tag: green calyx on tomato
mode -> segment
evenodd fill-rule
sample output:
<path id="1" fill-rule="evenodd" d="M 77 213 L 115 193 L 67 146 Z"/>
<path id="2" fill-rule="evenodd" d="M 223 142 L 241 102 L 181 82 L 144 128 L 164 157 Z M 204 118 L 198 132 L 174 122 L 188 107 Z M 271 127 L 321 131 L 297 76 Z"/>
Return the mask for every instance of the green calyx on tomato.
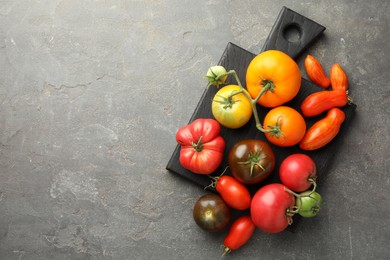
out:
<path id="1" fill-rule="evenodd" d="M 207 72 L 206 77 L 209 83 L 209 86 L 212 85 L 219 87 L 220 84 L 224 84 L 226 80 L 228 75 L 226 69 L 222 66 L 212 66 L 214 67 L 210 67 Z"/>
<path id="2" fill-rule="evenodd" d="M 271 174 L 274 169 L 275 165 L 275 156 L 272 149 L 269 144 L 261 140 L 253 139 L 245 139 L 239 141 L 233 146 L 229 152 L 228 157 L 228 162 L 230 170 L 232 174 L 236 179 L 245 184 L 254 184 L 258 183 L 266 178 Z"/>
<path id="3" fill-rule="evenodd" d="M 197 152 L 201 152 L 203 150 L 203 146 L 202 142 L 203 136 L 200 136 L 197 142 L 192 142 L 192 146 L 195 151 Z"/>
<path id="4" fill-rule="evenodd" d="M 251 101 L 247 98 L 250 95 L 245 90 L 241 88 L 237 85 L 227 85 L 220 89 L 214 96 L 211 108 L 213 116 L 219 123 L 225 127 L 233 129 L 239 128 L 246 124 L 250 120 L 252 116 L 252 106 Z"/>
<path id="5" fill-rule="evenodd" d="M 261 165 L 260 161 L 267 158 L 267 156 L 263 153 L 254 153 L 250 152 L 248 155 L 248 160 L 244 162 L 238 162 L 238 164 L 242 164 L 245 165 L 250 164 L 250 176 L 252 176 L 255 166 L 259 167 L 262 171 L 265 171 L 265 168 Z"/>
<path id="6" fill-rule="evenodd" d="M 303 118 L 298 118 L 297 131 L 291 133 L 295 126 L 290 123 L 294 120 L 284 119 L 272 124 L 261 123 L 257 111 L 257 104 L 270 108 L 277 108 L 294 98 L 299 91 L 301 84 L 301 76 L 299 68 L 296 62 L 286 54 L 280 51 L 274 50 L 270 50 L 262 53 L 255 57 L 248 66 L 246 74 L 246 89 L 244 89 L 237 74 L 234 70 L 230 70 L 225 73 L 226 69 L 222 67 L 220 76 L 213 68 L 216 66 L 210 68 L 208 74 L 209 85 L 219 85 L 218 80 L 226 76 L 230 75 L 234 76 L 238 86 L 237 90 L 224 95 L 218 93 L 214 98 L 222 99 L 212 103 L 212 111 L 215 118 L 222 125 L 229 128 L 238 128 L 247 123 L 253 113 L 257 128 L 260 131 L 264 133 L 268 140 L 272 143 L 279 146 L 290 146 L 294 145 L 302 139 L 303 129 L 306 130 L 306 125 Z M 240 96 L 240 102 L 235 102 L 234 97 Z M 241 107 L 241 103 L 246 103 L 247 105 Z M 287 116 L 291 115 L 291 112 L 287 112 Z M 240 106 L 240 108 L 235 109 L 233 108 Z"/>

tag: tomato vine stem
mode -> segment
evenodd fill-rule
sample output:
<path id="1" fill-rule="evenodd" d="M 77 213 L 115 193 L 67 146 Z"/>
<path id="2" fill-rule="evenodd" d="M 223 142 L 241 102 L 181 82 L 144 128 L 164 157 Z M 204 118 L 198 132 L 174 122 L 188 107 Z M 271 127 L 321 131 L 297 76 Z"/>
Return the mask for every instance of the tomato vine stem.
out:
<path id="1" fill-rule="evenodd" d="M 276 136 L 284 135 L 283 134 L 280 129 L 280 127 L 275 129 L 271 128 L 267 130 L 263 127 L 260 121 L 257 110 L 257 103 L 260 98 L 268 91 L 273 91 L 274 87 L 275 87 L 272 81 L 270 80 L 263 79 L 261 84 L 263 87 L 254 100 L 244 88 L 235 70 L 230 70 L 227 72 L 219 75 L 214 79 L 217 81 L 222 78 L 229 75 L 233 75 L 237 83 L 241 90 L 230 94 L 228 98 L 228 99 L 238 94 L 243 94 L 251 103 L 254 116 L 256 124 L 256 128 L 260 131 L 264 133 L 268 132 L 273 134 Z"/>

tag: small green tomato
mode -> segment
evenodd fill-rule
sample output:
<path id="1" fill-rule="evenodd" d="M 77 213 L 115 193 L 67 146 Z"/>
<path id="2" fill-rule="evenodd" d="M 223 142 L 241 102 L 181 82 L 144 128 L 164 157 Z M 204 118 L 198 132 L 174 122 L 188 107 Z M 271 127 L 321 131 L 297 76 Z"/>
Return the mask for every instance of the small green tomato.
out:
<path id="1" fill-rule="evenodd" d="M 307 218 L 316 216 L 318 213 L 321 207 L 322 203 L 322 198 L 320 194 L 316 192 L 311 193 L 311 191 L 306 191 L 299 194 L 301 197 L 296 198 L 296 205 L 298 208 L 298 214 L 302 216 Z"/>
<path id="2" fill-rule="evenodd" d="M 209 68 L 207 72 L 206 77 L 209 83 L 209 85 L 214 85 L 218 87 L 220 84 L 224 84 L 226 82 L 227 76 L 226 72 L 227 73 L 226 69 L 222 66 L 218 66 L 213 66 Z"/>

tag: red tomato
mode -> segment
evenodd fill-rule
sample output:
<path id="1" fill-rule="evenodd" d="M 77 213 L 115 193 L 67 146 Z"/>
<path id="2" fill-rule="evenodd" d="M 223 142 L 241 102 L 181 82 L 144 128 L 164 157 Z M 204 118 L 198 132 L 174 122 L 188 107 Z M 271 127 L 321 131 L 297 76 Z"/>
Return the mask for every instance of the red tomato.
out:
<path id="1" fill-rule="evenodd" d="M 180 156 L 180 164 L 186 169 L 198 174 L 209 174 L 213 172 L 218 168 L 222 161 L 225 147 L 225 141 L 220 135 L 220 125 L 215 119 L 198 119 L 179 129 L 176 135 L 177 142 L 181 145 Z"/>
<path id="2" fill-rule="evenodd" d="M 244 210 L 249 208 L 251 204 L 251 196 L 247 187 L 234 178 L 230 176 L 223 176 L 218 178 L 216 185 L 216 189 L 222 197 L 227 204 L 233 208 L 239 210 Z"/>
<path id="3" fill-rule="evenodd" d="M 245 244 L 251 237 L 255 229 L 255 226 L 250 216 L 241 216 L 233 223 L 229 231 L 229 232 L 225 238 L 224 243 L 225 248 L 224 251 L 224 255 L 229 253 L 231 250 L 235 250 L 239 248 Z"/>
<path id="4" fill-rule="evenodd" d="M 316 165 L 314 161 L 308 155 L 302 154 L 292 154 L 283 160 L 280 166 L 279 175 L 282 183 L 288 188 L 296 192 L 301 192 L 305 191 L 315 182 L 316 174 Z"/>
<path id="5" fill-rule="evenodd" d="M 291 194 L 286 191 L 284 185 L 276 183 L 269 184 L 264 186 L 258 190 L 252 199 L 251 207 L 250 210 L 252 219 L 254 223 L 257 227 L 263 231 L 270 233 L 277 233 L 283 231 L 292 221 L 292 217 L 288 213 L 289 210 L 293 210 L 295 203 L 295 197 Z"/>

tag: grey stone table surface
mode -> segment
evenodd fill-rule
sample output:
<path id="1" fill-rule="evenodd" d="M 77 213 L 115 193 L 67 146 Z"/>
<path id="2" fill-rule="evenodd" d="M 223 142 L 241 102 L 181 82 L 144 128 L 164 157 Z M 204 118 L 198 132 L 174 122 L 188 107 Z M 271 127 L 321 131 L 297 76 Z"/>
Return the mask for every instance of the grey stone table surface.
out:
<path id="1" fill-rule="evenodd" d="M 317 217 L 305 220 L 296 233 L 284 232 L 274 235 L 256 232 L 248 244 L 228 257 L 234 259 L 388 259 L 390 252 L 389 139 L 390 63 L 389 26 L 390 6 L 387 0 L 357 0 L 291 1 L 271 0 L 253 1 L 106 0 L 0 0 L 0 259 L 212 259 L 221 257 L 223 239 L 227 232 L 208 234 L 198 228 L 192 219 L 192 208 L 196 199 L 206 191 L 168 172 L 165 167 L 176 145 L 174 137 L 177 129 L 188 122 L 206 86 L 204 75 L 208 67 L 217 63 L 229 41 L 255 53 L 260 51 L 281 8 L 285 6 L 318 22 L 327 28 L 323 37 L 305 52 L 315 55 L 327 69 L 335 62 L 340 63 L 349 75 L 354 101 L 357 105 L 356 116 L 321 188 L 325 205 Z M 303 68 L 302 55 L 297 62 Z"/>

